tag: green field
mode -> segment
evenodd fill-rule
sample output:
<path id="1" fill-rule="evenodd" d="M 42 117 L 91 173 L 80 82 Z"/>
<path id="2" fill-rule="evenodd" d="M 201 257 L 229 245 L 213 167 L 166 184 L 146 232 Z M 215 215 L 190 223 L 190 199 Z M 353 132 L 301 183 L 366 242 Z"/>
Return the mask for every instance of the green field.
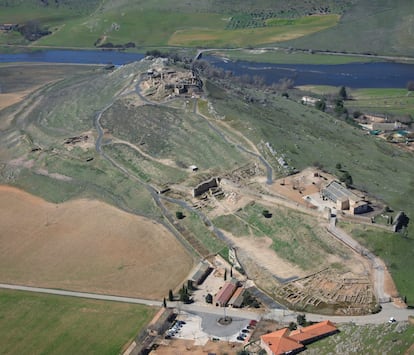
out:
<path id="1" fill-rule="evenodd" d="M 265 49 L 261 50 L 249 49 L 244 49 L 242 50 L 225 50 L 212 52 L 213 54 L 234 60 L 240 60 L 253 62 L 272 63 L 277 64 L 281 63 L 298 64 L 318 64 L 331 65 L 352 63 L 359 62 L 369 62 L 374 60 L 368 57 L 360 57 L 341 55 L 319 54 L 315 53 L 313 54 L 308 51 L 294 51 L 275 49 Z"/>
<path id="2" fill-rule="evenodd" d="M 145 306 L 119 303 L 89 300 L 68 297 L 4 290 L 0 290 L 0 322 L 1 354 L 71 354 L 75 352 L 81 354 L 118 354 L 143 328 L 155 314 L 155 310 Z"/>
<path id="3" fill-rule="evenodd" d="M 380 54 L 385 54 L 393 56 L 414 56 L 414 44 L 410 37 L 410 29 L 412 28 L 414 19 L 412 16 L 413 6 L 412 1 L 408 0 L 396 0 L 391 3 L 387 0 L 379 0 L 375 1 L 367 0 L 359 0 L 345 12 L 337 26 L 331 28 L 319 33 L 289 41 L 281 45 L 287 47 L 338 51 L 345 52 Z"/>
<path id="4" fill-rule="evenodd" d="M 327 15 L 325 16 L 315 16 L 294 20 L 290 23 L 282 21 L 273 23 L 269 23 L 269 27 L 260 28 L 231 30 L 210 28 L 208 29 L 199 29 L 195 28 L 176 31 L 169 40 L 167 44 L 178 46 L 182 46 L 186 47 L 191 46 L 224 47 L 239 47 L 254 46 L 284 41 L 308 35 L 308 34 L 320 31 L 335 25 L 340 17 L 336 15 Z"/>
<path id="5" fill-rule="evenodd" d="M 412 115 L 414 111 L 414 93 L 410 92 L 405 89 L 360 89 L 356 90 L 352 90 L 350 94 L 352 97 L 352 101 L 346 102 L 346 106 L 351 108 L 354 110 L 358 110 L 365 113 L 380 113 L 394 115 Z"/>
<path id="6" fill-rule="evenodd" d="M 410 115 L 414 112 L 414 93 L 402 88 L 374 88 L 352 89 L 347 88 L 347 92 L 350 99 L 345 101 L 345 105 L 351 113 L 354 111 L 358 111 L 365 114 L 379 114 L 394 117 Z M 339 92 L 340 87 L 316 85 L 306 85 L 298 87 L 298 88 L 305 91 L 322 96 L 328 96 L 335 95 Z"/>

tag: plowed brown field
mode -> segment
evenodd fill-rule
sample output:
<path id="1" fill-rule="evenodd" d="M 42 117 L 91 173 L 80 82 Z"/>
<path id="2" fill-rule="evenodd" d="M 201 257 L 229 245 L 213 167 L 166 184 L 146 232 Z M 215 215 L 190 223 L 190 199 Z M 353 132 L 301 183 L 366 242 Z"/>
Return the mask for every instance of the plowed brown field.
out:
<path id="1" fill-rule="evenodd" d="M 83 199 L 70 201 L 62 204 L 52 204 L 20 190 L 6 186 L 0 186 L 0 282 L 82 291 L 155 299 L 159 300 L 183 281 L 193 265 L 192 259 L 164 226 L 145 218 L 129 214 L 100 201 Z"/>

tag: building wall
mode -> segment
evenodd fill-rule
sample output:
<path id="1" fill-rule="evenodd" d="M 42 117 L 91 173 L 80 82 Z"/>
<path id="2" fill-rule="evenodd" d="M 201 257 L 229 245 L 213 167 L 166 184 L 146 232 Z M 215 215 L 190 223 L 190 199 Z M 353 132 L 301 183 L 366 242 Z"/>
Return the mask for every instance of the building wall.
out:
<path id="1" fill-rule="evenodd" d="M 213 178 L 211 179 L 206 181 L 200 184 L 196 187 L 194 188 L 193 193 L 193 197 L 197 197 L 208 191 L 209 189 L 214 188 L 219 186 L 219 179 L 217 178 Z"/>

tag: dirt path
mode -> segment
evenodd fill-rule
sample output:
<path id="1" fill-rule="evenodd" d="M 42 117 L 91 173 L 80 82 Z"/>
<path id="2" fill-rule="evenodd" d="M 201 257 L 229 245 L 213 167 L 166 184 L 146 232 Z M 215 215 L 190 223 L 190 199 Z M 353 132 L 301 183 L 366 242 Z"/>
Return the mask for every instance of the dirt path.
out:
<path id="1" fill-rule="evenodd" d="M 121 144 L 126 145 L 135 150 L 140 154 L 146 158 L 152 161 L 171 167 L 182 170 L 183 171 L 187 171 L 187 169 L 182 168 L 178 166 L 177 165 L 172 159 L 158 159 L 152 156 L 145 152 L 135 145 L 127 141 L 121 139 L 115 138 L 114 138 L 112 142 L 112 144 Z"/>

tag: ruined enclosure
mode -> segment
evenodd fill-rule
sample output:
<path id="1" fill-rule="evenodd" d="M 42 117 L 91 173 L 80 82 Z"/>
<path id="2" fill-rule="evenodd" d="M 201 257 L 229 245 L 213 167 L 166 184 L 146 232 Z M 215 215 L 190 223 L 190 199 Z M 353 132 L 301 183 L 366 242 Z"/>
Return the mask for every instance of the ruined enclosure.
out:
<path id="1" fill-rule="evenodd" d="M 278 295 L 284 299 L 295 309 L 304 309 L 310 307 L 314 309 L 322 310 L 326 308 L 334 309 L 336 314 L 345 315 L 356 315 L 370 313 L 375 303 L 375 298 L 371 282 L 368 277 L 360 277 L 350 274 L 341 274 L 330 269 L 326 269 L 318 273 L 290 282 L 286 284 L 278 290 Z"/>

